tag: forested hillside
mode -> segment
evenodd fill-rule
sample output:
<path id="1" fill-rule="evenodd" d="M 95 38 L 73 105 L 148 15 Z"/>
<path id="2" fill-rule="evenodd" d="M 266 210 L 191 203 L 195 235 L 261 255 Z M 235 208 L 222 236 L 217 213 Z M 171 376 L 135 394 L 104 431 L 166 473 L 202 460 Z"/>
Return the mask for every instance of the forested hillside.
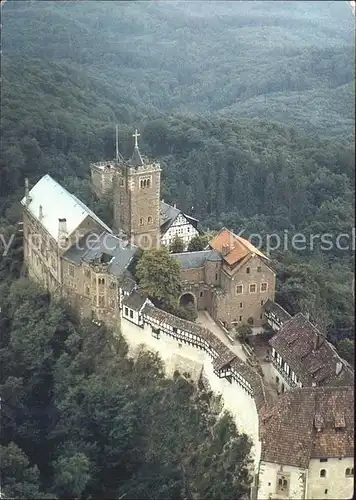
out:
<path id="1" fill-rule="evenodd" d="M 45 2 L 8 3 L 4 12 L 3 53 L 7 56 L 21 55 L 22 57 L 67 62 L 74 68 L 84 70 L 98 80 L 108 81 L 117 92 L 115 99 L 129 116 L 134 110 L 144 111 L 206 113 L 221 111 L 229 114 L 280 121 L 295 125 L 307 131 L 350 138 L 354 114 L 353 96 L 354 82 L 354 33 L 353 18 L 346 2 L 270 2 L 265 0 L 257 2 L 87 2 L 84 7 L 82 2 Z"/>
<path id="2" fill-rule="evenodd" d="M 1 393 L 4 397 L 2 423 L 8 437 L 2 441 L 1 457 L 6 479 L 1 488 L 14 497 L 52 496 L 150 498 L 242 498 L 249 482 L 245 468 L 250 444 L 241 435 L 234 439 L 235 429 L 227 416 L 218 423 L 210 395 L 200 393 L 181 377 L 169 382 L 163 378 L 159 362 L 144 354 L 135 366 L 127 358 L 125 344 L 115 342 L 110 333 L 90 325 L 79 325 L 63 305 L 50 303 L 47 296 L 19 280 L 22 260 L 19 199 L 23 196 L 25 176 L 33 183 L 48 172 L 110 222 L 108 200 L 97 200 L 90 191 L 89 162 L 114 157 L 114 126 L 118 122 L 121 153 L 131 154 L 133 128 L 140 128 L 142 153 L 157 157 L 162 165 L 162 197 L 200 218 L 204 229 L 217 229 L 224 225 L 246 236 L 260 234 L 266 251 L 266 235 L 291 236 L 301 232 L 309 243 L 302 250 L 284 244 L 270 253 L 277 272 L 277 299 L 289 312 L 308 311 L 348 360 L 353 359 L 354 317 L 352 286 L 353 250 L 352 246 L 354 171 L 353 20 L 346 2 L 215 2 L 133 2 L 8 2 L 3 6 L 0 187 L 0 233 L 7 240 L 15 234 L 9 254 L 0 256 Z M 323 248 L 317 238 L 310 246 L 310 237 L 330 233 L 331 248 Z M 339 234 L 349 235 L 342 240 L 343 250 L 334 242 Z M 120 413 L 128 415 L 123 423 Z"/>
<path id="3" fill-rule="evenodd" d="M 239 434 L 230 416 L 224 415 L 218 418 L 220 404 L 212 395 L 177 373 L 173 381 L 165 378 L 160 361 L 153 355 L 143 351 L 135 363 L 126 356 L 127 348 L 125 342 L 91 323 L 80 325 L 62 305 L 49 301 L 49 297 L 25 281 L 21 280 L 10 285 L 0 285 L 0 318 L 1 338 L 0 343 L 1 382 L 0 389 L 2 398 L 0 459 L 1 463 L 1 491 L 8 498 L 124 498 L 133 499 L 236 498 L 245 499 L 250 485 L 249 467 L 251 442 L 247 436 Z"/>

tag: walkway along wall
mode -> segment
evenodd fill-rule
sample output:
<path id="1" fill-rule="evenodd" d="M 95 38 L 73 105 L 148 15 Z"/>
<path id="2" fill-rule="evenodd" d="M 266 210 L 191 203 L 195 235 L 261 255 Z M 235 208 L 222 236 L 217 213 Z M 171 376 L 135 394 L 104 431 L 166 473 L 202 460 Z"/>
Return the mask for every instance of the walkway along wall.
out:
<path id="1" fill-rule="evenodd" d="M 261 446 L 259 438 L 259 426 L 258 409 L 264 404 L 266 397 L 262 378 L 254 369 L 241 360 L 208 330 L 194 323 L 182 319 L 158 309 L 147 300 L 140 304 L 139 301 L 130 301 L 130 296 L 126 296 L 122 301 L 121 322 L 121 332 L 128 344 L 130 355 L 134 356 L 142 346 L 154 352 L 158 353 L 164 363 L 167 376 L 172 376 L 176 370 L 183 374 L 189 374 L 196 382 L 201 377 L 208 382 L 210 389 L 217 395 L 221 395 L 224 409 L 228 410 L 232 415 L 239 431 L 245 433 L 251 437 L 253 444 L 253 456 L 255 469 L 257 473 L 261 450 Z"/>

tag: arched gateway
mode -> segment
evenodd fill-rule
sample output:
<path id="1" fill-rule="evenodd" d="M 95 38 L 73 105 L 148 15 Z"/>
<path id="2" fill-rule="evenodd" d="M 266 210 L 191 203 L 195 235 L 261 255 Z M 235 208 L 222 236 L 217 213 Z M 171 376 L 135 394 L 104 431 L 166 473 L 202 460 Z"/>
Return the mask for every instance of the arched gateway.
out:
<path id="1" fill-rule="evenodd" d="M 193 306 L 196 310 L 196 298 L 194 294 L 190 292 L 186 292 L 182 294 L 179 299 L 179 306 L 184 308 Z"/>

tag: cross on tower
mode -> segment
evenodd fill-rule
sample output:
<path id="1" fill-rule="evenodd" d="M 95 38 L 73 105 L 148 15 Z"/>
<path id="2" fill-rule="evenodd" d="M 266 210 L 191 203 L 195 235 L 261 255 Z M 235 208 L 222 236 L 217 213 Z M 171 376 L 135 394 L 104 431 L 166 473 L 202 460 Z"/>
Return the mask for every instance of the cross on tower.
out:
<path id="1" fill-rule="evenodd" d="M 135 130 L 135 134 L 134 132 L 133 136 L 135 140 L 135 142 L 134 147 L 137 148 L 138 148 L 138 140 L 137 140 L 140 135 L 137 130 L 136 128 Z"/>

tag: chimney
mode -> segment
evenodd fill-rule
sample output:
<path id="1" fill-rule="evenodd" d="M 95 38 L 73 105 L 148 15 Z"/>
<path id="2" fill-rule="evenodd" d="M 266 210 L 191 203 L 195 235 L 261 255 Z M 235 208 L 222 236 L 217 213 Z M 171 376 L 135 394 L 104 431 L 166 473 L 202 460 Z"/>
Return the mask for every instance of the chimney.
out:
<path id="1" fill-rule="evenodd" d="M 58 242 L 60 243 L 65 242 L 65 240 L 67 237 L 67 222 L 66 218 L 59 218 L 58 221 Z"/>
<path id="2" fill-rule="evenodd" d="M 29 193 L 29 183 L 28 178 L 25 178 L 25 204 L 26 208 L 28 207 L 31 201 L 31 199 Z"/>
<path id="3" fill-rule="evenodd" d="M 39 220 L 42 220 L 44 215 L 43 214 L 43 208 L 41 204 L 39 207 Z"/>
<path id="4" fill-rule="evenodd" d="M 341 362 L 337 362 L 336 365 L 336 375 L 339 375 L 341 372 L 343 368 L 343 363 Z"/>
<path id="5" fill-rule="evenodd" d="M 230 248 L 229 244 L 226 244 L 226 243 L 222 245 L 222 255 L 224 256 L 228 254 L 230 250 Z"/>

